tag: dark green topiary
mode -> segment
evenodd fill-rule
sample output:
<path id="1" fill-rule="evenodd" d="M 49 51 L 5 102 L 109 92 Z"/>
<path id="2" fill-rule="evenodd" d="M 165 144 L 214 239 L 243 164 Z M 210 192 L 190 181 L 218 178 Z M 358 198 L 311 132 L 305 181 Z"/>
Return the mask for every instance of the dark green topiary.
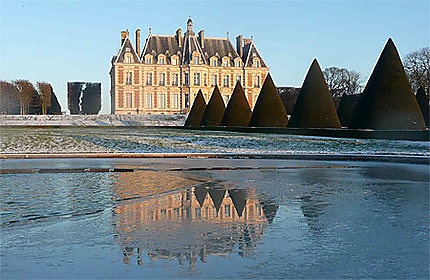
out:
<path id="1" fill-rule="evenodd" d="M 205 101 L 201 90 L 199 90 L 197 96 L 196 96 L 191 109 L 185 122 L 184 126 L 200 126 L 201 121 L 206 108 L 206 103 Z"/>
<path id="2" fill-rule="evenodd" d="M 287 123 L 287 116 L 285 107 L 280 97 L 276 87 L 269 73 L 265 80 L 257 100 L 255 104 L 254 109 L 249 125 L 251 127 L 286 127 Z"/>
<path id="3" fill-rule="evenodd" d="M 408 79 L 396 48 L 390 37 L 384 48 L 369 79 L 356 107 L 351 126 L 353 128 L 361 129 L 402 130 L 420 130 L 425 129 L 425 123 L 414 95 Z"/>
<path id="4" fill-rule="evenodd" d="M 221 96 L 218 86 L 215 86 L 214 90 L 210 99 L 207 105 L 204 113 L 202 118 L 201 125 L 204 126 L 220 126 L 225 111 L 225 107 L 224 102 Z"/>
<path id="5" fill-rule="evenodd" d="M 358 100 L 360 96 L 358 95 L 349 95 L 343 94 L 338 107 L 337 112 L 338 117 L 341 123 L 342 127 L 349 127 L 353 116 L 354 110 L 357 104 Z"/>
<path id="6" fill-rule="evenodd" d="M 316 59 L 314 59 L 307 74 L 297 99 L 292 116 L 287 127 L 304 128 L 340 128 L 341 126 L 334 103 L 327 85 L 319 65 Z"/>
<path id="7" fill-rule="evenodd" d="M 429 96 L 427 95 L 426 94 L 422 87 L 421 87 L 417 90 L 416 99 L 417 101 L 422 113 L 425 123 L 428 128 L 429 125 Z"/>
<path id="8" fill-rule="evenodd" d="M 252 112 L 250 108 L 243 89 L 239 81 L 238 80 L 235 87 L 228 104 L 223 117 L 221 124 L 223 126 L 248 126 L 252 115 Z"/>
<path id="9" fill-rule="evenodd" d="M 225 189 L 217 188 L 213 187 L 215 188 L 210 188 L 208 192 L 213 202 L 217 212 L 218 213 L 225 196 L 226 191 Z"/>
<path id="10" fill-rule="evenodd" d="M 246 205 L 247 197 L 247 191 L 243 189 L 232 189 L 234 190 L 229 190 L 229 194 L 235 208 L 240 218 L 242 216 L 244 209 Z"/>

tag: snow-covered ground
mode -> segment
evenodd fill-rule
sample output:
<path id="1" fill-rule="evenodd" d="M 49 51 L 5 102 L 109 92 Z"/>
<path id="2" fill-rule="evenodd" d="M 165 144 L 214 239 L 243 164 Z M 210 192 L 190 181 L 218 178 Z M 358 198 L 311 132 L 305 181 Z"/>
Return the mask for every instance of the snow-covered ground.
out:
<path id="1" fill-rule="evenodd" d="M 230 132 L 187 130 L 183 129 L 121 127 L 105 128 L 73 127 L 55 128 L 26 128 L 0 127 L 1 134 L 0 153 L 85 153 L 89 152 L 132 153 L 172 153 L 179 152 L 186 153 L 207 152 L 230 153 L 274 153 L 297 154 L 343 154 L 366 155 L 430 156 L 430 142 L 368 139 L 330 138 L 292 135 L 270 134 L 261 134 Z"/>
<path id="2" fill-rule="evenodd" d="M 0 124 L 3 126 L 24 126 L 28 125 L 33 126 L 183 126 L 187 115 L 0 115 Z"/>

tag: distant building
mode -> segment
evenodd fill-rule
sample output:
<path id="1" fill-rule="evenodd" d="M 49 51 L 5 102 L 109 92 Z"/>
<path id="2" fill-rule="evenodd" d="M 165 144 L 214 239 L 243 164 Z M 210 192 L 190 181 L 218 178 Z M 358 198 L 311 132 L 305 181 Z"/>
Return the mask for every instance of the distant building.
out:
<path id="1" fill-rule="evenodd" d="M 187 30 L 183 36 L 181 29 L 176 30 L 176 35 L 153 35 L 150 30 L 142 52 L 140 48 L 140 29 L 136 30 L 136 45 L 134 49 L 127 31 L 121 31 L 121 47 L 117 55 L 111 59 L 112 66 L 110 71 L 111 83 L 111 114 L 175 114 L 188 112 L 199 89 L 201 89 L 207 103 L 215 85 L 218 85 L 226 104 L 231 95 L 237 80 L 241 81 L 251 107 L 253 108 L 264 80 L 269 70 L 267 65 L 258 51 L 252 39 L 244 39 L 242 35 L 236 36 L 236 50 L 228 38 L 218 38 L 206 37 L 203 29 L 196 36 L 193 30 L 193 23 L 190 18 L 187 23 Z"/>

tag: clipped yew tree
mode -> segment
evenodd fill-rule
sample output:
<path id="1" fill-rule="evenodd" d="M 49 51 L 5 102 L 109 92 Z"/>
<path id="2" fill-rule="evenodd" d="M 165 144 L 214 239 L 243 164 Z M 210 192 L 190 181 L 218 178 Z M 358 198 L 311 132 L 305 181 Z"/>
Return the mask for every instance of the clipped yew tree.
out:
<path id="1" fill-rule="evenodd" d="M 429 113 L 430 115 L 429 108 L 429 96 L 425 94 L 425 92 L 421 86 L 417 91 L 416 98 L 417 101 L 422 113 L 425 123 L 425 124 L 428 128 L 429 124 Z"/>
<path id="2" fill-rule="evenodd" d="M 348 95 L 344 93 L 341 99 L 337 110 L 337 114 L 343 128 L 344 127 L 349 127 L 353 116 L 354 110 L 357 104 L 359 98 L 359 94 L 353 95 Z"/>
<path id="3" fill-rule="evenodd" d="M 288 127 L 301 128 L 340 128 L 341 126 L 339 119 L 337 115 L 335 106 L 321 69 L 316 59 L 314 59 L 309 69 L 299 93 L 291 118 L 288 123 Z"/>
<path id="4" fill-rule="evenodd" d="M 206 103 L 205 101 L 201 90 L 199 90 L 197 95 L 194 101 L 191 109 L 186 120 L 184 125 L 187 126 L 200 126 L 206 107 Z"/>
<path id="5" fill-rule="evenodd" d="M 352 121 L 351 128 L 360 129 L 399 130 L 420 130 L 425 129 L 425 125 L 424 120 L 408 79 L 396 48 L 391 38 L 387 42 L 377 62 L 355 109 Z"/>
<path id="6" fill-rule="evenodd" d="M 252 115 L 252 112 L 250 108 L 243 89 L 239 81 L 238 80 L 235 87 L 228 104 L 225 111 L 221 124 L 223 126 L 248 126 Z"/>
<path id="7" fill-rule="evenodd" d="M 221 96 L 218 86 L 215 86 L 214 90 L 210 99 L 207 105 L 202 118 L 201 123 L 202 126 L 220 126 L 225 111 L 225 107 L 224 102 Z"/>
<path id="8" fill-rule="evenodd" d="M 251 127 L 286 127 L 287 123 L 287 116 L 285 107 L 280 97 L 277 89 L 269 73 L 265 80 L 259 95 L 255 104 L 251 119 L 249 125 Z"/>

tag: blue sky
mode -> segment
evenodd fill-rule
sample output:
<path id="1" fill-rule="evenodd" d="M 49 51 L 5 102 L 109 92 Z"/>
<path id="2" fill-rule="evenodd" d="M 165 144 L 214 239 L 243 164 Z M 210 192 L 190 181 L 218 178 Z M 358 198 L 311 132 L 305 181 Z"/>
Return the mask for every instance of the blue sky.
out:
<path id="1" fill-rule="evenodd" d="M 270 68 L 275 82 L 278 86 L 293 86 L 300 87 L 313 58 L 317 58 L 322 68 L 336 66 L 356 70 L 367 80 L 388 37 L 393 39 L 402 57 L 407 53 L 429 45 L 430 1 L 354 1 L 350 0 L 338 1 L 162 1 L 18 1 L 0 0 L 0 79 L 9 80 L 24 78 L 33 81 L 46 81 L 52 84 L 64 111 L 67 109 L 67 81 L 102 81 L 102 113 L 109 113 L 109 73 L 111 57 L 116 54 L 120 46 L 120 31 L 128 28 L 133 42 L 135 28 L 141 28 L 142 48 L 150 26 L 154 34 L 174 34 L 177 28 L 186 29 L 186 21 L 189 15 L 193 19 L 195 32 L 204 29 L 207 37 L 224 37 L 228 31 L 233 45 L 238 34 L 248 37 L 252 35 L 257 47 Z"/>

